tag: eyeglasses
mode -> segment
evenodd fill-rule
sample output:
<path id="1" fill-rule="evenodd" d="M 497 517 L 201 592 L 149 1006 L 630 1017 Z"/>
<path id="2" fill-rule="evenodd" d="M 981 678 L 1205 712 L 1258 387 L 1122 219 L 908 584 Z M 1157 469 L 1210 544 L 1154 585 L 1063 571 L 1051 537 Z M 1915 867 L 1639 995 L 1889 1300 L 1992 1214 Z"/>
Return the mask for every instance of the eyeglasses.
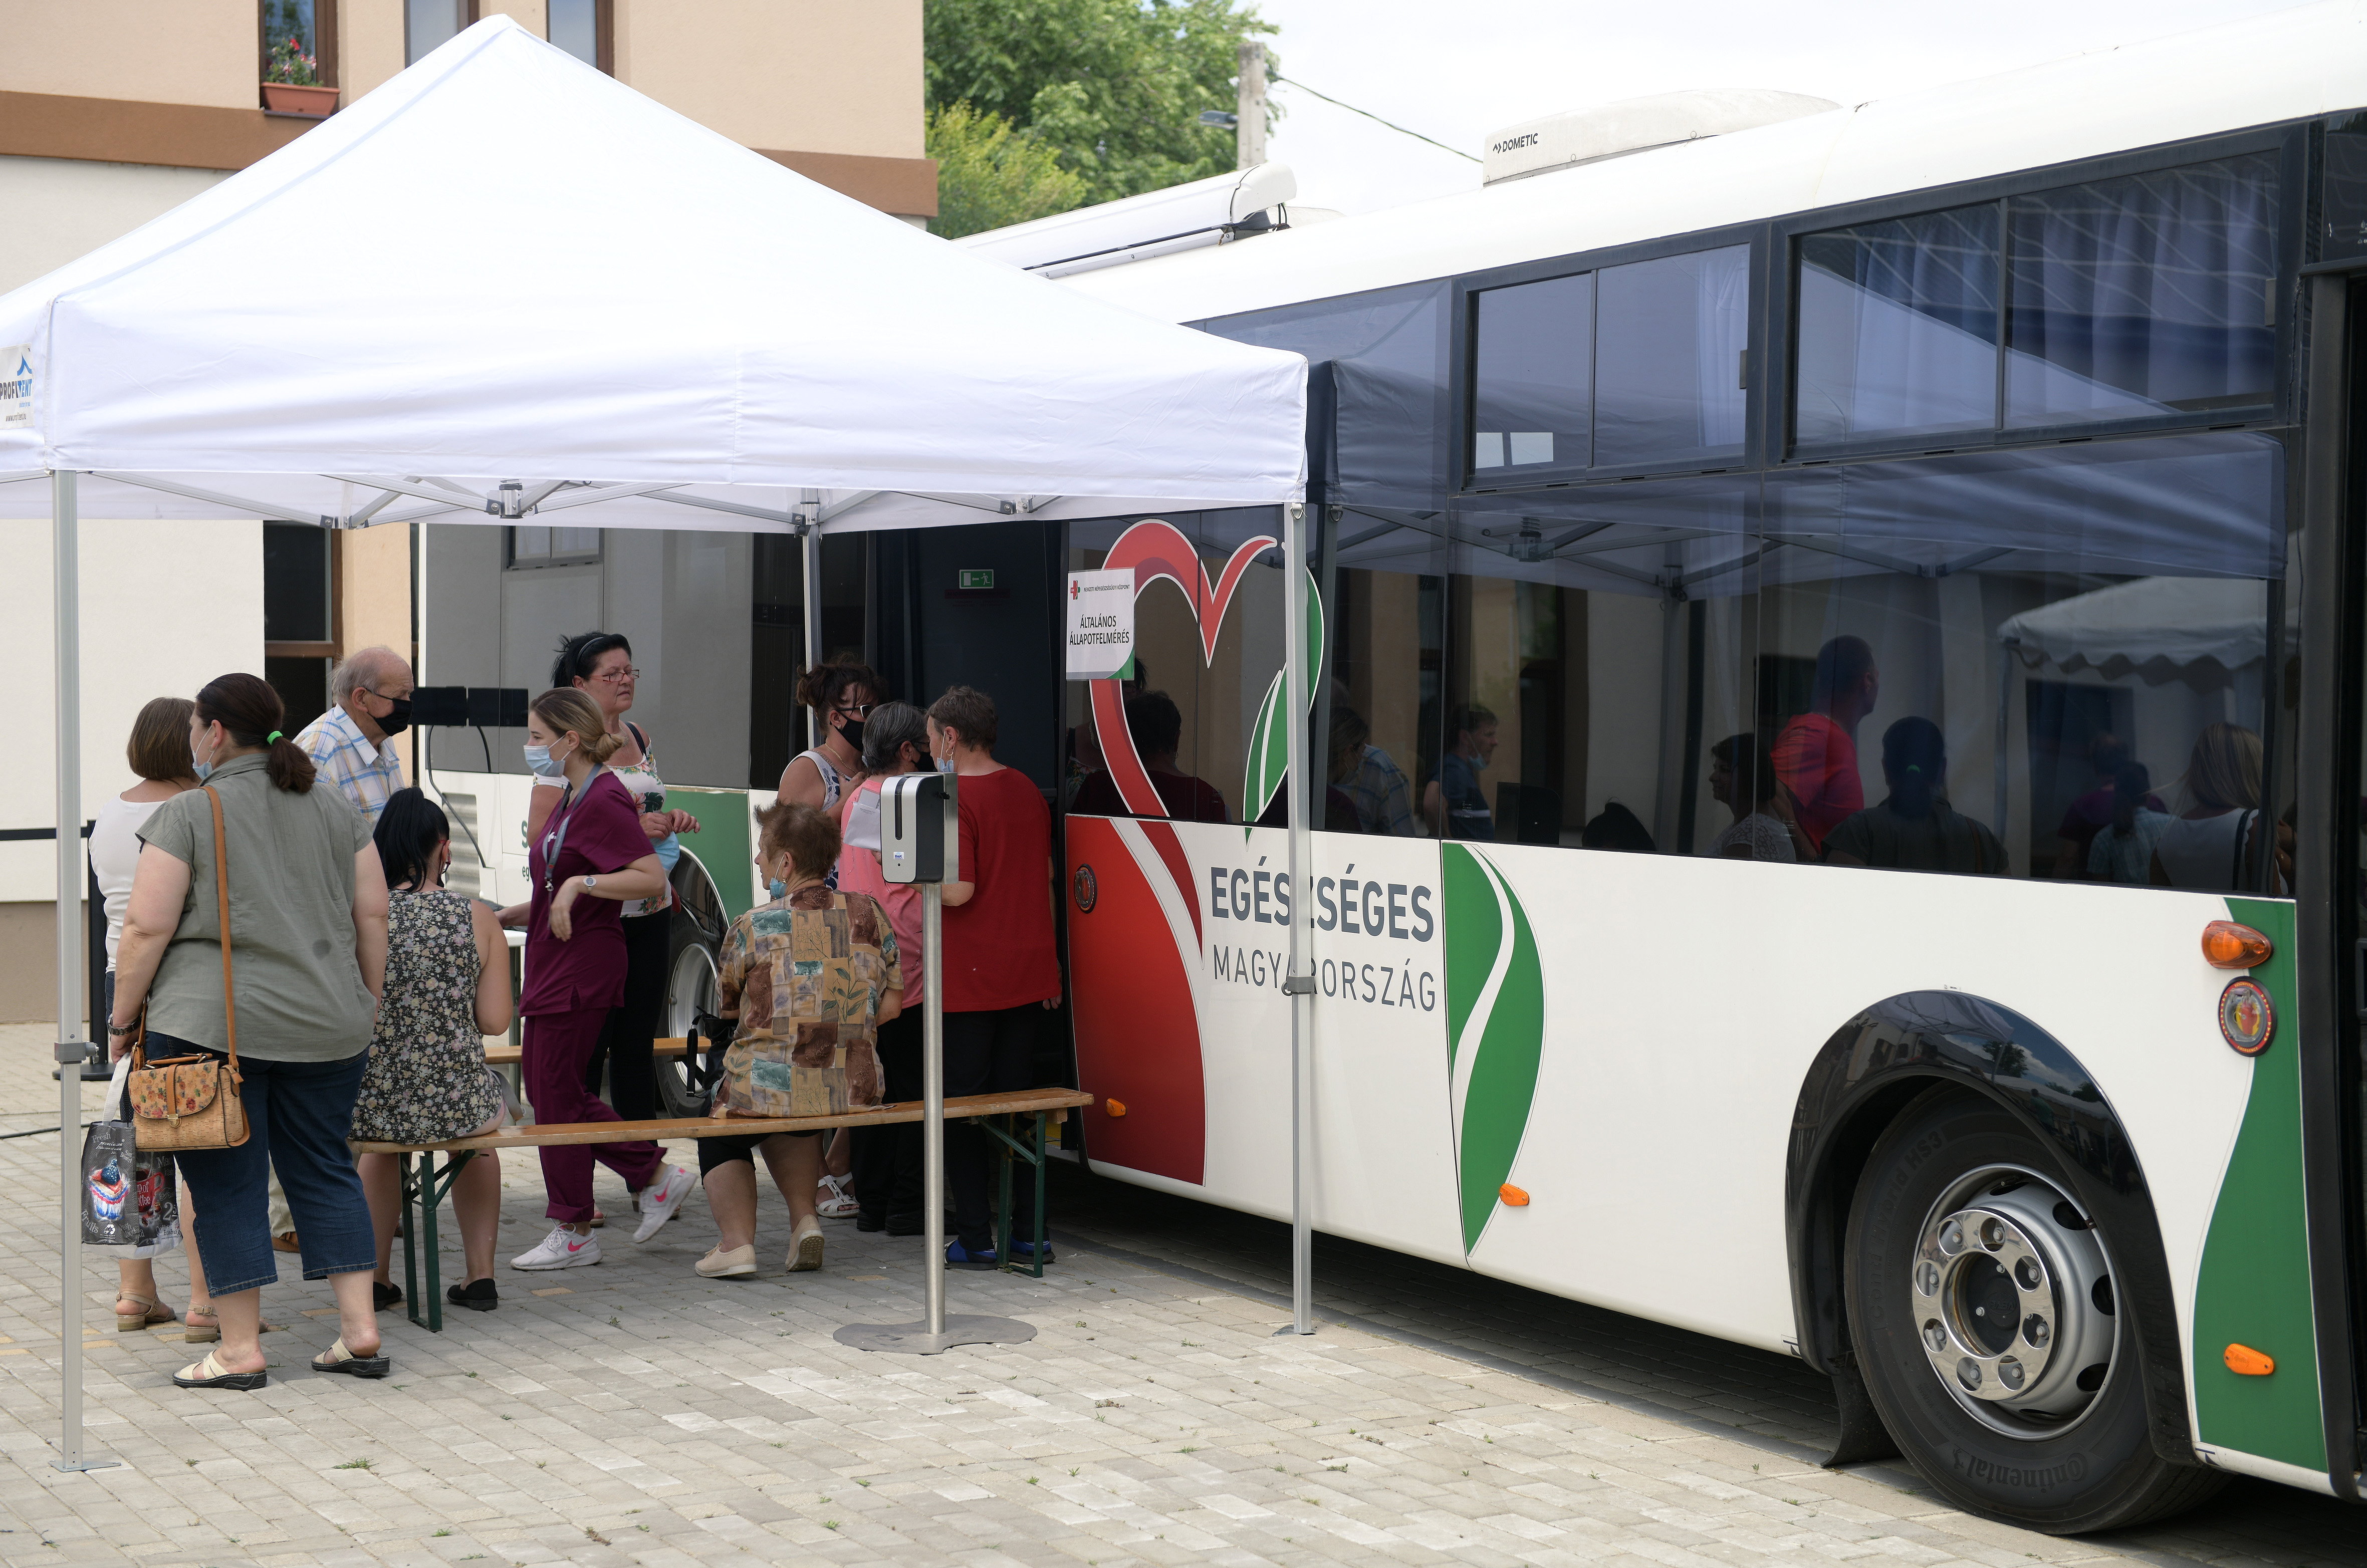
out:
<path id="1" fill-rule="evenodd" d="M 867 716 L 878 704 L 867 704 L 844 705 L 835 707 L 833 711 L 849 716 L 859 720 L 867 719 Z"/>
<path id="2" fill-rule="evenodd" d="M 638 679 L 643 672 L 640 667 L 629 666 L 618 669 L 602 671 L 594 678 L 611 684 L 620 683 L 626 681 Z"/>

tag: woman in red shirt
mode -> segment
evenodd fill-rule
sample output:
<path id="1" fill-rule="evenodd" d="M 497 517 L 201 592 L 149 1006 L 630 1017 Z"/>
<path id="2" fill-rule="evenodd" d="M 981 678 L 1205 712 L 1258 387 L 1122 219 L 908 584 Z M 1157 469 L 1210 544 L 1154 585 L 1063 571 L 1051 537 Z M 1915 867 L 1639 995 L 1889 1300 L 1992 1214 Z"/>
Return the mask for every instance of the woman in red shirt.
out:
<path id="1" fill-rule="evenodd" d="M 1039 789 L 1025 775 L 993 760 L 998 718 L 992 698 L 972 688 L 956 685 L 926 711 L 930 749 L 938 767 L 957 775 L 959 879 L 943 886 L 944 1086 L 948 1097 L 1032 1088 L 1033 1052 L 1043 1010 L 1057 1004 L 1063 989 L 1055 944 L 1049 810 Z M 946 1130 L 946 1160 L 955 1204 L 957 1237 L 946 1248 L 949 1267 L 997 1268 L 987 1195 L 991 1150 L 985 1135 L 966 1122 Z M 1015 1239 L 1033 1228 L 1032 1194 L 1025 1183 L 1014 1182 L 1014 1253 L 1032 1260 L 1034 1244 Z"/>
<path id="2" fill-rule="evenodd" d="M 586 1067 L 610 1013 L 622 1000 L 629 959 L 619 915 L 623 902 L 659 896 L 667 886 L 657 854 L 642 828 L 639 804 L 605 763 L 619 744 L 597 705 L 579 689 L 547 691 L 530 705 L 525 760 L 538 777 L 563 784 L 563 792 L 529 846 L 530 903 L 504 909 L 502 924 L 527 927 L 523 993 L 516 1010 L 524 1021 L 523 1076 L 537 1123 L 619 1121 L 617 1113 L 586 1089 Z M 539 1150 L 554 1228 L 542 1244 L 511 1261 L 517 1269 L 549 1269 L 597 1264 L 601 1248 L 591 1232 L 594 1162 L 606 1165 L 642 1194 L 637 1241 L 648 1240 L 676 1211 L 697 1179 L 685 1167 L 667 1166 L 658 1144 L 643 1141 L 547 1146 Z"/>

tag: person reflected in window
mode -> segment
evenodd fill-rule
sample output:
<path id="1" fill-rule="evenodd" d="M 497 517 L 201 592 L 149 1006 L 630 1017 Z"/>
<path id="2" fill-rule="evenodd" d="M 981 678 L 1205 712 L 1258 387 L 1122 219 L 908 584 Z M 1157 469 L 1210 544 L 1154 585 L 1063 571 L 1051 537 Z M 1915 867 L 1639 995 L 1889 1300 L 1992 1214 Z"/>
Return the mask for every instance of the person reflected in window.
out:
<path id="1" fill-rule="evenodd" d="M 1334 699 L 1332 784 L 1352 802 L 1360 832 L 1419 838 L 1422 834 L 1412 807 L 1410 780 L 1385 750 L 1370 743 L 1370 724 L 1359 713 Z"/>
<path id="2" fill-rule="evenodd" d="M 1823 854 L 1826 837 L 1843 820 L 1864 807 L 1863 790 L 1859 773 L 1856 736 L 1859 724 L 1877 705 L 1880 678 L 1870 645 L 1855 636 L 1840 636 L 1826 641 L 1817 656 L 1809 712 L 1793 716 L 1781 732 L 1769 756 L 1777 777 L 1789 794 L 1790 814 L 1805 839 L 1811 858 Z"/>
<path id="3" fill-rule="evenodd" d="M 2088 857 L 2081 869 L 2087 880 L 2136 886 L 2147 885 L 2157 845 L 2163 832 L 2174 820 L 2150 792 L 2150 771 L 2142 763 L 2124 760 L 2115 769 L 2112 814 L 2104 825 L 2092 830 Z"/>
<path id="4" fill-rule="evenodd" d="M 2220 721 L 2205 728 L 2194 742 L 2184 780 L 2184 794 L 2192 804 L 2164 828 L 2156 843 L 2149 874 L 2151 885 L 2204 891 L 2234 891 L 2254 885 L 2252 868 L 2259 818 L 2263 754 L 2260 736 L 2248 728 Z M 2280 832 L 2277 857 L 2281 886 L 2290 878 L 2290 860 Z"/>
<path id="5" fill-rule="evenodd" d="M 1629 807 L 1616 801 L 1607 802 L 1603 810 L 1584 824 L 1580 838 L 1581 848 L 1649 854 L 1657 852 L 1657 845 L 1649 830 Z"/>
<path id="6" fill-rule="evenodd" d="M 1711 855 L 1720 858 L 1792 863 L 1798 859 L 1794 840 L 1794 827 L 1778 816 L 1773 805 L 1783 789 L 1754 733 L 1741 732 L 1712 745 L 1709 782 L 1713 797 L 1728 807 L 1735 820 L 1712 841 Z"/>
<path id="7" fill-rule="evenodd" d="M 1184 725 L 1180 708 L 1165 692 L 1151 690 L 1127 699 L 1125 710 L 1127 734 L 1170 819 L 1223 823 L 1231 819 L 1221 794 L 1205 780 L 1181 772 L 1176 765 Z M 1070 808 L 1080 813 L 1119 817 L 1131 815 L 1112 775 L 1106 771 L 1088 775 L 1079 786 Z"/>
<path id="8" fill-rule="evenodd" d="M 2058 879 L 2146 880 L 2143 860 L 2135 878 L 2096 877 L 2091 870 L 2091 846 L 2104 828 L 2119 826 L 2121 812 L 2116 795 L 2119 775 L 2130 760 L 2127 746 L 2114 735 L 2100 732 L 2090 742 L 2089 752 L 2096 785 L 2076 798 L 2067 809 L 2057 830 L 2062 845 L 2053 874 Z M 2148 795 L 2140 805 L 2146 812 L 2167 817 L 2167 807 L 2157 797 Z"/>
<path id="9" fill-rule="evenodd" d="M 1824 840 L 1824 859 L 1830 864 L 1982 874 L 2005 874 L 2009 860 L 2002 842 L 1987 825 L 1958 814 L 1945 799 L 1945 750 L 1942 731 L 1930 719 L 1912 716 L 1897 720 L 1884 734 L 1882 764 L 1889 794 L 1879 806 L 1858 811 L 1834 827 Z"/>
<path id="10" fill-rule="evenodd" d="M 1453 739 L 1435 779 L 1425 788 L 1423 808 L 1433 831 L 1449 838 L 1484 840 L 1495 838 L 1492 818 L 1479 774 L 1487 768 L 1498 745 L 1499 723 L 1496 715 L 1483 705 L 1472 702 L 1455 708 L 1452 721 Z"/>

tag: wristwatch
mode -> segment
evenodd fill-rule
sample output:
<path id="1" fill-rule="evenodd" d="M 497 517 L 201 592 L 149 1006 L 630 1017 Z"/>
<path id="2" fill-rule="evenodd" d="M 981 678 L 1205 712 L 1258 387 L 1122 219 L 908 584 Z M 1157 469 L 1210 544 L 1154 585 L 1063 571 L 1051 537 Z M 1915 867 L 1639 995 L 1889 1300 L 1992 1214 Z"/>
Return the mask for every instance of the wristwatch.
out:
<path id="1" fill-rule="evenodd" d="M 583 879 L 583 886 L 587 891 L 596 888 L 596 875 L 586 875 Z"/>

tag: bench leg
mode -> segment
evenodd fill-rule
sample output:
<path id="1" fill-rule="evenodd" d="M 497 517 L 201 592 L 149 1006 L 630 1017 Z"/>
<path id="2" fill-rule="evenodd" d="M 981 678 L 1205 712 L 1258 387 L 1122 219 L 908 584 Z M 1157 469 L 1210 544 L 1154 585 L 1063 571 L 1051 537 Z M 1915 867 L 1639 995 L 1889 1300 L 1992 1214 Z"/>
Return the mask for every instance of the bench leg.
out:
<path id="1" fill-rule="evenodd" d="M 423 1222 L 422 1243 L 425 1256 L 425 1326 L 432 1333 L 441 1333 L 440 1255 L 435 1221 L 444 1190 L 470 1155 L 465 1152 L 447 1157 L 442 1183 L 430 1179 L 425 1184 L 420 1207 Z M 414 1299 L 413 1317 L 417 1322 L 419 1302 Z M 433 1170 L 431 1156 L 423 1161 Z"/>
<path id="2" fill-rule="evenodd" d="M 420 1234 L 417 1197 L 426 1181 L 432 1155 L 400 1154 L 401 1211 L 403 1219 L 402 1231 L 403 1261 L 409 1317 L 415 1323 L 419 1322 L 419 1293 L 415 1239 Z"/>
<path id="3" fill-rule="evenodd" d="M 1035 1278 L 1042 1275 L 1048 1253 L 1047 1182 L 1047 1121 L 1045 1112 L 1038 1111 L 1033 1114 L 1034 1129 L 1035 1224 L 1034 1228 L 1035 1253 L 1033 1258 Z"/>
<path id="4" fill-rule="evenodd" d="M 999 1144 L 999 1174 L 996 1243 L 999 1268 L 1004 1271 L 1025 1272 L 1039 1279 L 1043 1274 L 1046 1226 L 1045 1116 L 1041 1111 L 1033 1113 L 1033 1146 L 1009 1129 L 1014 1117 L 980 1118 L 977 1122 Z M 1036 1197 L 1034 1250 L 1029 1266 L 1022 1270 L 1012 1260 L 1013 1228 L 1011 1219 L 1014 1159 L 1027 1161 L 1032 1166 Z"/>

